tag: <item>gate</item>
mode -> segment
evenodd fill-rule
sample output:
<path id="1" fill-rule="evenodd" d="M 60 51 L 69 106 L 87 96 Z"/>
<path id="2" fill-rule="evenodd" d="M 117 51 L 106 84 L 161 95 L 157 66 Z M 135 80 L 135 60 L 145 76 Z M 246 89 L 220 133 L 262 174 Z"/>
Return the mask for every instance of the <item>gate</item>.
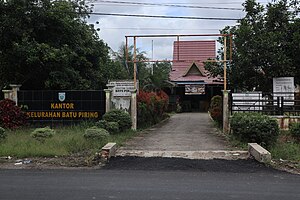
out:
<path id="1" fill-rule="evenodd" d="M 231 114 L 238 112 L 258 112 L 269 115 L 300 115 L 300 98 L 299 93 L 239 93 L 245 95 L 238 98 L 234 93 L 230 95 L 230 108 Z M 255 96 L 250 94 L 258 94 Z M 247 94 L 249 94 L 248 96 L 247 98 Z"/>

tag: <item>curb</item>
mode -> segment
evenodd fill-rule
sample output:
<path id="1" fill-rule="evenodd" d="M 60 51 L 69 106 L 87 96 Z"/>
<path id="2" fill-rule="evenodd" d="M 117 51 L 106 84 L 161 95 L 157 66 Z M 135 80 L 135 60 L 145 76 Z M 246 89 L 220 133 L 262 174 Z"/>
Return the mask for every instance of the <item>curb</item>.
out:
<path id="1" fill-rule="evenodd" d="M 221 151 L 223 150 L 217 151 L 154 151 L 132 150 L 121 150 L 119 149 L 116 154 L 116 156 L 124 157 L 126 156 L 139 157 L 143 157 L 147 158 L 152 157 L 171 158 L 175 158 L 196 159 L 205 159 L 203 160 L 218 159 L 232 160 L 243 159 L 248 159 L 249 156 L 248 151 Z"/>
<path id="2" fill-rule="evenodd" d="M 267 163 L 267 164 L 271 162 L 271 153 L 256 143 L 248 143 L 248 150 L 249 154 L 253 156 L 257 161 L 263 163 Z"/>
<path id="3" fill-rule="evenodd" d="M 100 154 L 102 159 L 105 159 L 103 160 L 108 161 L 111 157 L 115 157 L 116 156 L 117 144 L 115 143 L 108 143 L 103 147 L 102 148 Z"/>

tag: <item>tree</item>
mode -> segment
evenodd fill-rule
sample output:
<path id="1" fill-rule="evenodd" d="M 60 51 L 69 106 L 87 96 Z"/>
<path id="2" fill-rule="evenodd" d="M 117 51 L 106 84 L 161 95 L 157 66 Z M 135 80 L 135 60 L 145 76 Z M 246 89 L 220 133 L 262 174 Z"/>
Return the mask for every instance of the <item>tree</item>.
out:
<path id="1" fill-rule="evenodd" d="M 144 82 L 143 90 L 156 91 L 162 89 L 162 88 L 170 86 L 171 85 L 167 82 L 169 79 L 169 74 L 171 70 L 171 64 L 167 62 L 158 62 L 153 65 L 153 74 L 149 74 L 145 81 Z"/>
<path id="2" fill-rule="evenodd" d="M 128 79 L 133 79 L 134 74 L 133 53 L 133 46 L 128 47 L 128 55 L 126 59 L 126 46 L 123 44 L 122 44 L 119 49 L 119 50 L 116 54 L 116 60 L 124 67 L 122 68 L 126 70 L 126 75 Z M 147 63 L 145 62 L 140 62 L 150 60 L 146 57 L 146 53 L 142 51 L 142 52 L 138 49 L 136 49 L 137 72 L 137 78 L 139 81 L 140 88 L 142 88 L 146 79 L 150 72 L 149 68 L 147 67 Z"/>
<path id="3" fill-rule="evenodd" d="M 220 33 L 230 33 L 234 35 L 233 40 L 234 44 L 232 57 L 233 61 L 228 64 L 228 77 L 231 89 L 246 90 L 254 90 L 271 91 L 272 87 L 272 81 L 273 77 L 291 76 L 295 76 L 295 82 L 299 84 L 300 80 L 299 55 L 300 51 L 299 44 L 300 28 L 298 14 L 299 3 L 296 1 L 281 0 L 269 3 L 265 8 L 254 0 L 248 0 L 243 4 L 246 15 L 243 19 L 239 20 L 238 24 L 233 27 L 225 27 Z M 206 68 L 210 71 L 212 76 L 222 75 L 223 71 L 223 67 L 222 63 L 212 64 L 207 63 Z M 223 38 L 219 38 L 219 43 L 224 44 Z M 219 50 L 221 56 L 223 52 L 223 48 Z M 292 5 L 295 10 L 290 10 Z M 217 59 L 223 59 L 220 55 Z M 229 48 L 229 44 L 226 46 Z"/>
<path id="4" fill-rule="evenodd" d="M 83 1 L 75 0 L 77 1 L 41 0 L 0 0 L 0 69 L 0 87 L 13 83 L 22 84 L 24 89 L 96 89 L 106 84 L 99 69 L 112 64 L 108 54 L 109 50 L 108 46 L 100 39 L 92 26 L 88 25 L 85 21 L 91 8 L 85 5 Z"/>

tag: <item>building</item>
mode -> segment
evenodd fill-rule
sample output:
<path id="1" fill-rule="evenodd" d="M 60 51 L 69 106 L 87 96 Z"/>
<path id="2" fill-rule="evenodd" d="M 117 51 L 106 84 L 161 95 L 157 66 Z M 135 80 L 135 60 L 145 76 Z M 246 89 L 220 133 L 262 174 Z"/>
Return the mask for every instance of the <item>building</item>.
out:
<path id="1" fill-rule="evenodd" d="M 170 80 L 174 86 L 172 89 L 170 96 L 170 104 L 174 106 L 179 101 L 183 112 L 192 111 L 207 111 L 209 106 L 210 100 L 214 95 L 222 95 L 221 91 L 223 88 L 223 80 L 219 77 L 210 77 L 208 71 L 204 67 L 204 63 L 208 58 L 215 59 L 216 57 L 216 43 L 213 39 L 208 41 L 174 41 L 173 58 L 173 62 L 172 69 L 170 73 Z"/>

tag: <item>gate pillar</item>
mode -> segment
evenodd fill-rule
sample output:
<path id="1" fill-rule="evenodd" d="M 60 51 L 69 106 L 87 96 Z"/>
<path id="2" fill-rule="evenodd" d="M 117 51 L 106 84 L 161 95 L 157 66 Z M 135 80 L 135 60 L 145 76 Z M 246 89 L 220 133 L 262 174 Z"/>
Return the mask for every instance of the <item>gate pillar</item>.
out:
<path id="1" fill-rule="evenodd" d="M 230 90 L 222 90 L 223 94 L 223 133 L 227 134 L 229 131 L 229 96 Z"/>
<path id="2" fill-rule="evenodd" d="M 105 109 L 106 107 L 105 112 L 109 112 L 111 109 L 111 94 L 112 96 L 111 92 L 112 94 L 112 89 L 104 89 L 106 97 L 106 104 Z"/>
<path id="3" fill-rule="evenodd" d="M 136 130 L 137 128 L 137 90 L 135 89 L 136 90 L 132 90 L 131 93 L 131 112 L 132 126 L 132 130 Z"/>

